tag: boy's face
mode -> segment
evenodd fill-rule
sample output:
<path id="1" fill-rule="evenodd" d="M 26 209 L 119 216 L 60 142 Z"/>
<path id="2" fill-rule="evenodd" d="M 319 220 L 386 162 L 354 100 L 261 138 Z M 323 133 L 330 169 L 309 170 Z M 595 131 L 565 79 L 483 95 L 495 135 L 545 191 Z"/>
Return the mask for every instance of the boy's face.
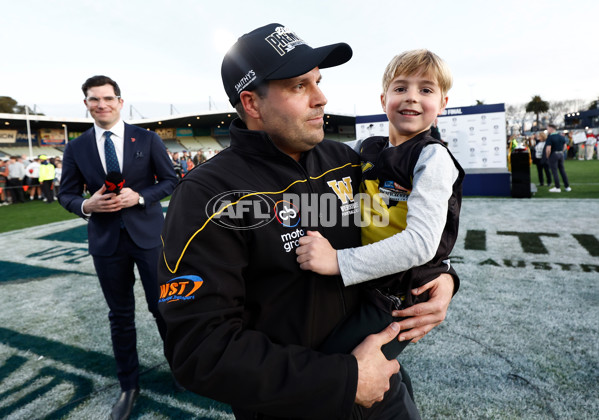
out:
<path id="1" fill-rule="evenodd" d="M 382 107 L 389 120 L 389 136 L 392 144 L 397 145 L 429 129 L 439 114 L 441 114 L 447 105 L 448 97 L 443 97 L 441 90 L 435 78 L 428 75 L 418 74 L 420 75 L 400 75 L 393 79 L 388 88 L 381 96 Z"/>

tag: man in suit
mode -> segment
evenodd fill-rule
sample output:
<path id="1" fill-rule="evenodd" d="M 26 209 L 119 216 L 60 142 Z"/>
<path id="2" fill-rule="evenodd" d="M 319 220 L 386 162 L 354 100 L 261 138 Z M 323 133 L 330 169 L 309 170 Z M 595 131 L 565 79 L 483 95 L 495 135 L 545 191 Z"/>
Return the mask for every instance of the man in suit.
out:
<path id="1" fill-rule="evenodd" d="M 123 102 L 118 84 L 106 76 L 93 76 L 83 84 L 84 102 L 95 122 L 94 126 L 68 144 L 64 153 L 59 199 L 62 206 L 88 221 L 88 236 L 89 248 L 105 299 L 108 305 L 112 341 L 121 393 L 112 410 L 112 419 L 127 419 L 139 393 L 138 377 L 139 373 L 134 316 L 134 265 L 138 267 L 149 311 L 154 315 L 161 338 L 165 338 L 166 326 L 158 310 L 157 264 L 161 248 L 160 235 L 164 219 L 160 200 L 172 193 L 177 179 L 163 143 L 157 134 L 123 122 L 120 117 Z M 82 197 L 85 189 L 92 194 L 89 198 Z"/>

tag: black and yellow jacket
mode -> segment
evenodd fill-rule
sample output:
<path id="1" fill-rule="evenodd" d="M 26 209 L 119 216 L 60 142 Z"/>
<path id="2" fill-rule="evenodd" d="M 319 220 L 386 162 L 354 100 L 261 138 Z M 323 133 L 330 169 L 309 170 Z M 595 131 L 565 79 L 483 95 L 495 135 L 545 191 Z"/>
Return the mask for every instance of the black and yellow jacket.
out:
<path id="1" fill-rule="evenodd" d="M 349 416 L 355 398 L 358 372 L 356 359 L 350 355 L 328 355 L 315 351 L 341 319 L 358 304 L 359 290 L 354 287 L 345 288 L 340 277 L 322 276 L 300 269 L 296 261 L 297 240 L 308 230 L 319 230 L 335 248 L 359 246 L 360 230 L 352 220 L 359 209 L 353 198 L 357 191 L 361 176 L 359 156 L 351 148 L 326 139 L 296 161 L 278 149 L 264 132 L 248 130 L 239 119 L 230 124 L 231 146 L 191 171 L 177 186 L 169 206 L 163 231 L 164 254 L 159 265 L 160 309 L 169 328 L 164 351 L 176 378 L 189 390 L 232 405 L 236 414 L 244 417 L 251 413 L 261 413 L 270 418 L 306 418 L 343 419 Z"/>

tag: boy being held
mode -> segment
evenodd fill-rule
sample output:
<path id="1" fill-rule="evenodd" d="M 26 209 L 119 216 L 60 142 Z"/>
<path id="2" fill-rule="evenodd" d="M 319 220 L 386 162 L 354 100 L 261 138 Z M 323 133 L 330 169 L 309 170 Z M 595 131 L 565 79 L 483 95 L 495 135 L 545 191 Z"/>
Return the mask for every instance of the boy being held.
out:
<path id="1" fill-rule="evenodd" d="M 363 175 L 360 190 L 371 198 L 361 203 L 362 218 L 367 224 L 362 230 L 362 247 L 336 250 L 317 232 L 308 231 L 308 236 L 300 238 L 297 260 L 301 268 L 327 275 L 341 274 L 345 285 L 350 286 L 368 281 L 366 289 L 368 297 L 360 309 L 339 325 L 327 340 L 321 350 L 327 353 L 349 351 L 362 341 L 365 336 L 379 331 L 397 319 L 398 311 L 428 299 L 428 283 L 443 273 L 453 274 L 456 293 L 459 279 L 449 264 L 449 256 L 457 238 L 464 171 L 443 143 L 430 136 L 431 125 L 444 110 L 448 100 L 447 93 L 452 84 L 451 74 L 445 62 L 429 50 L 412 50 L 398 55 L 388 64 L 383 77 L 382 107 L 389 120 L 389 137 L 370 137 L 357 146 L 361 156 Z M 396 358 L 409 342 L 397 339 L 381 348 L 388 359 Z M 376 217 L 389 223 L 383 226 L 371 222 Z"/>

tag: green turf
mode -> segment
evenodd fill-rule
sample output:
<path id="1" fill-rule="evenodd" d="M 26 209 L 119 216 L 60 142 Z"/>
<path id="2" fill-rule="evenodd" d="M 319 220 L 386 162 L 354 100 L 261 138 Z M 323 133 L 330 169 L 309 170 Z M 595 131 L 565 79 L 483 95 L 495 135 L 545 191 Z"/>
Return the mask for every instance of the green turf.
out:
<path id="1" fill-rule="evenodd" d="M 29 202 L 8 205 L 0 207 L 0 233 L 35 226 L 42 225 L 65 220 L 77 218 L 78 216 L 68 212 L 56 201 L 49 204 L 40 200 L 27 201 Z"/>
<path id="2" fill-rule="evenodd" d="M 549 193 L 547 186 L 540 187 L 536 165 L 533 164 L 530 169 L 531 178 L 531 182 L 537 185 L 537 191 L 534 196 L 536 198 L 599 198 L 599 160 L 582 161 L 576 160 L 566 160 L 564 165 L 572 190 L 571 192 L 565 192 L 563 182 L 560 176 L 561 193 Z"/>
<path id="3" fill-rule="evenodd" d="M 38 200 L 34 200 L 26 203 L 0 207 L 0 233 L 60 221 L 76 218 L 77 216 L 64 210 L 55 200 L 51 205 Z M 549 193 L 547 187 L 537 187 L 537 191 L 532 198 L 599 198 L 599 160 L 584 161 L 572 160 L 566 160 L 565 167 L 572 188 L 572 192 L 565 192 L 562 187 L 562 193 Z M 535 186 L 539 184 L 536 167 L 533 163 L 530 169 L 531 181 Z"/>
<path id="4" fill-rule="evenodd" d="M 40 200 L 34 200 L 18 204 L 14 204 L 0 207 L 0 233 L 36 226 L 72 219 L 79 218 L 75 214 L 71 213 L 66 210 L 56 201 L 49 204 Z M 170 196 L 162 201 L 168 201 Z"/>

